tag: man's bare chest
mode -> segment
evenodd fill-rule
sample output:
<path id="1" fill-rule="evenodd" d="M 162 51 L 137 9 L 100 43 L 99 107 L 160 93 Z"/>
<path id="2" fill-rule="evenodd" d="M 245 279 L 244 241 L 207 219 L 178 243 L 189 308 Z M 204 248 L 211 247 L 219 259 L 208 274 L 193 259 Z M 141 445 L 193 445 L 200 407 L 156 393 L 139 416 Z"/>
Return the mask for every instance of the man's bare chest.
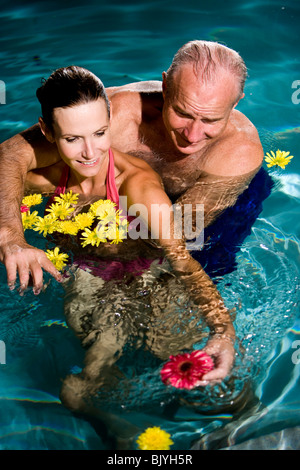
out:
<path id="1" fill-rule="evenodd" d="M 173 161 L 169 158 L 166 158 L 166 152 L 160 151 L 154 151 L 149 148 L 140 145 L 138 150 L 129 150 L 128 153 L 144 160 L 159 174 L 163 182 L 165 190 L 170 197 L 179 196 L 190 188 L 194 186 L 195 182 L 200 178 L 203 171 L 200 160 L 198 163 L 197 158 L 190 157 L 182 161 Z"/>
<path id="2" fill-rule="evenodd" d="M 147 133 L 143 132 L 139 127 L 131 123 L 127 128 L 117 134 L 113 133 L 112 146 L 124 152 L 139 158 L 145 161 L 159 174 L 163 181 L 166 192 L 171 196 L 178 196 L 194 185 L 204 169 L 204 160 L 200 154 L 191 155 L 186 158 L 178 158 L 170 148 L 169 143 L 158 134 L 160 133 L 156 133 L 154 128 L 152 133 L 147 128 Z M 123 136 L 126 135 L 126 140 Z"/>

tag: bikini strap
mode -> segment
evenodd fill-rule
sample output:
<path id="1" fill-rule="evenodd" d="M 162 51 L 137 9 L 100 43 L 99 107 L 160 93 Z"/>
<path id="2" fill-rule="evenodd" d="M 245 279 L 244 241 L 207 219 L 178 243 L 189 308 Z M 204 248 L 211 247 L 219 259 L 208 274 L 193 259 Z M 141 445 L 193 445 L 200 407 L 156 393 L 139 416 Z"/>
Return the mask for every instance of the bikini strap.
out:
<path id="1" fill-rule="evenodd" d="M 119 194 L 116 185 L 115 179 L 114 162 L 114 158 L 113 153 L 111 149 L 109 149 L 109 160 L 107 176 L 106 181 L 106 185 L 107 199 L 109 199 L 113 202 L 119 207 Z"/>
<path id="2" fill-rule="evenodd" d="M 60 194 L 64 194 L 66 190 L 67 184 L 69 177 L 70 169 L 68 165 L 65 165 L 62 171 L 58 185 L 53 195 L 48 199 L 46 207 L 47 208 L 53 203 L 56 196 L 60 196 Z"/>
<path id="3" fill-rule="evenodd" d="M 69 179 L 70 167 L 67 165 L 65 165 L 62 172 L 58 186 L 55 191 L 55 195 L 58 196 L 61 194 L 65 194 L 66 189 L 68 180 Z"/>
<path id="4" fill-rule="evenodd" d="M 109 149 L 109 161 L 106 182 L 107 199 L 109 199 L 113 202 L 119 207 L 119 196 L 115 180 L 114 162 L 114 158 L 113 153 L 111 149 Z M 69 165 L 65 165 L 62 172 L 59 183 L 53 195 L 49 199 L 47 203 L 48 208 L 54 201 L 54 197 L 65 193 L 69 177 L 70 169 Z"/>

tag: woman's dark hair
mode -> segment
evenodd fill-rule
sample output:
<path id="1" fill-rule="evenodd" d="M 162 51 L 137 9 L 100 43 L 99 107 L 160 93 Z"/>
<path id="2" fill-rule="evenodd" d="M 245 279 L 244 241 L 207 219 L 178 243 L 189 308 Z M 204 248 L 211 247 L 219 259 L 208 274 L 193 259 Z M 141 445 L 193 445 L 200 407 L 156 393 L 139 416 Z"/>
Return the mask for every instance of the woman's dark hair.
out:
<path id="1" fill-rule="evenodd" d="M 108 116 L 110 116 L 110 110 L 109 101 L 103 83 L 96 75 L 84 68 L 76 66 L 67 66 L 69 67 L 60 68 L 53 72 L 47 80 L 44 79 L 42 86 L 37 89 L 36 95 L 41 105 L 42 117 L 49 130 L 53 130 L 53 109 L 60 107 L 71 107 L 80 104 L 98 100 L 100 98 L 104 99 L 107 108 Z"/>

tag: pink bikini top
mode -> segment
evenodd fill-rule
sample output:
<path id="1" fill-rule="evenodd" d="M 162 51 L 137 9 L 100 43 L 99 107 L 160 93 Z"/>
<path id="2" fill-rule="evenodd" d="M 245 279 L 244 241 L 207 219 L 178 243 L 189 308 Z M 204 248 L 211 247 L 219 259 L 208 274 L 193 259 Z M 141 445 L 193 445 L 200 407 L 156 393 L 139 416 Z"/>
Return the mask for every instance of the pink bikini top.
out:
<path id="1" fill-rule="evenodd" d="M 119 208 L 119 194 L 116 185 L 114 173 L 114 158 L 113 153 L 111 149 L 109 149 L 109 160 L 107 176 L 106 181 L 106 191 L 107 193 L 106 198 L 114 202 Z M 55 196 L 58 196 L 65 193 L 70 172 L 70 167 L 66 164 L 62 172 L 59 183 L 53 195 L 48 199 L 47 208 L 53 201 Z"/>
<path id="2" fill-rule="evenodd" d="M 141 257 L 131 260 L 102 260 L 96 257 L 84 255 L 73 260 L 73 263 L 83 270 L 87 270 L 95 276 L 98 276 L 107 281 L 113 279 L 122 279 L 126 274 L 130 273 L 134 276 L 140 275 L 150 267 L 153 260 Z M 119 194 L 116 185 L 114 173 L 114 159 L 113 152 L 109 148 L 109 161 L 106 182 L 106 198 L 114 202 L 119 209 Z M 70 172 L 70 168 L 67 164 L 63 169 L 59 183 L 59 184 L 54 193 L 47 203 L 47 208 L 53 201 L 55 196 L 58 196 L 65 193 Z M 127 217 L 129 221 L 135 218 L 133 217 Z M 159 258 L 159 265 L 162 261 L 162 258 Z"/>

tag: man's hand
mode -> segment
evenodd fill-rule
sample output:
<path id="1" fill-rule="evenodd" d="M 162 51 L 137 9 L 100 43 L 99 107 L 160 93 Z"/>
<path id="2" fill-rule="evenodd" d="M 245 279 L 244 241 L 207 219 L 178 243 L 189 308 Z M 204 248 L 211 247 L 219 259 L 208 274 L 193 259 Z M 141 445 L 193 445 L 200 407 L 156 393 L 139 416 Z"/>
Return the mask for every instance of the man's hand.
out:
<path id="1" fill-rule="evenodd" d="M 10 243 L 0 247 L 0 261 L 2 261 L 6 268 L 7 274 L 7 280 L 9 288 L 13 290 L 15 286 L 17 275 L 19 276 L 20 290 L 22 293 L 27 288 L 31 277 L 33 285 L 33 291 L 35 295 L 39 294 L 43 287 L 43 269 L 51 274 L 58 282 L 62 282 L 62 276 L 47 257 L 44 251 L 31 246 L 25 242 L 21 244 Z"/>
<path id="2" fill-rule="evenodd" d="M 215 368 L 203 376 L 201 381 L 198 385 L 203 386 L 218 383 L 222 381 L 229 373 L 232 367 L 234 360 L 235 352 L 233 342 L 234 340 L 228 336 L 216 335 L 209 340 L 207 345 L 202 349 L 213 358 L 215 364 Z"/>

